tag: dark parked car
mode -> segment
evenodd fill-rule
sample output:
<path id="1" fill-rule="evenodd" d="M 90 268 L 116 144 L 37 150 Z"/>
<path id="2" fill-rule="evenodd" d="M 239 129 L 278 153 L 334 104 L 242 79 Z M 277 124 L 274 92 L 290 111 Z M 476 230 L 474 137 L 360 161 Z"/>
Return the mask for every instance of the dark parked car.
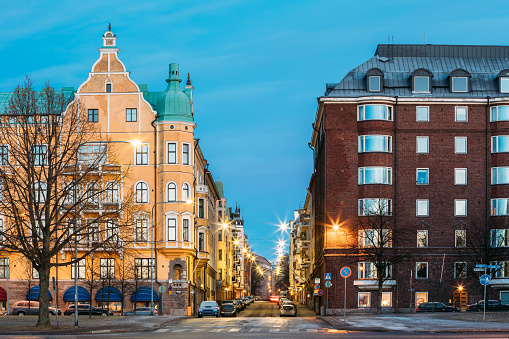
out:
<path id="1" fill-rule="evenodd" d="M 235 301 L 237 301 L 241 304 L 241 308 L 243 311 L 246 307 L 246 305 L 243 299 L 239 298 L 235 299 Z"/>
<path id="2" fill-rule="evenodd" d="M 232 301 L 235 305 L 238 313 L 244 309 L 243 303 L 242 303 L 238 300 L 234 300 Z"/>
<path id="3" fill-rule="evenodd" d="M 113 313 L 111 310 L 108 315 L 108 309 L 102 309 L 91 306 L 88 304 L 78 304 L 78 315 L 87 315 L 91 313 L 93 315 L 101 315 L 105 316 L 109 315 L 113 315 Z M 75 308 L 74 304 L 72 304 L 65 310 L 64 315 L 73 315 L 75 312 Z"/>
<path id="4" fill-rule="evenodd" d="M 488 300 L 488 303 L 486 307 L 486 311 L 509 311 L 509 305 L 508 303 L 504 303 L 497 300 Z M 484 309 L 484 300 L 483 300 L 468 306 L 467 311 L 483 311 Z"/>
<path id="5" fill-rule="evenodd" d="M 149 307 L 140 307 L 136 309 L 136 313 L 134 310 L 124 313 L 125 316 L 131 316 L 136 315 L 138 316 L 151 315 L 151 308 Z M 156 315 L 157 315 L 157 311 L 155 310 L 153 310 L 153 314 Z"/>
<path id="6" fill-rule="evenodd" d="M 26 315 L 39 315 L 39 302 L 37 301 L 19 301 L 14 303 L 13 308 L 12 314 L 21 316 Z M 53 307 L 49 307 L 49 314 L 52 315 L 61 314 L 61 309 L 57 310 Z"/>
<path id="7" fill-rule="evenodd" d="M 448 306 L 442 303 L 438 302 L 425 302 L 427 303 L 422 303 L 417 306 L 416 311 L 417 312 L 460 312 L 460 309 L 456 307 Z"/>
<path id="8" fill-rule="evenodd" d="M 251 302 L 250 301 L 247 297 L 246 298 L 242 298 L 242 299 L 247 307 L 248 306 L 249 306 Z"/>
<path id="9" fill-rule="evenodd" d="M 198 311 L 198 318 L 200 318 L 204 316 L 214 316 L 219 317 L 221 316 L 220 312 L 220 308 L 216 301 L 203 301 L 200 305 Z"/>
<path id="10" fill-rule="evenodd" d="M 237 315 L 236 308 L 234 304 L 232 303 L 228 303 L 224 304 L 224 302 L 221 307 L 221 316 L 231 316 L 236 317 Z"/>

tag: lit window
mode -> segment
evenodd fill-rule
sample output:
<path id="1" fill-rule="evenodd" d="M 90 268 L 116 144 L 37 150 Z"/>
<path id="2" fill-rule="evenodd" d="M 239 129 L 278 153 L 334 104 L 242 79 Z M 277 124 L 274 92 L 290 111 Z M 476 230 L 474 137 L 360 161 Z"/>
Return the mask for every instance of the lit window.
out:
<path id="1" fill-rule="evenodd" d="M 420 106 L 422 107 L 417 107 L 416 112 L 416 121 L 422 122 L 426 122 L 429 121 L 429 107 L 425 106 Z"/>
<path id="2" fill-rule="evenodd" d="M 377 273 L 376 266 L 371 262 L 359 262 L 358 265 L 358 279 L 376 279 L 377 277 Z"/>
<path id="3" fill-rule="evenodd" d="M 414 92 L 425 92 L 429 93 L 430 91 L 430 77 L 414 76 L 413 80 L 414 82 Z"/>
<path id="4" fill-rule="evenodd" d="M 496 199 L 491 199 L 491 215 L 494 216 L 509 216 L 509 198 L 494 198 Z"/>
<path id="5" fill-rule="evenodd" d="M 466 77 L 452 77 L 452 92 L 468 92 L 468 78 Z"/>
<path id="6" fill-rule="evenodd" d="M 455 230 L 455 247 L 466 247 L 466 230 Z"/>
<path id="7" fill-rule="evenodd" d="M 359 292 L 358 295 L 358 307 L 361 308 L 367 308 L 371 307 L 370 298 L 371 293 L 369 292 Z"/>
<path id="8" fill-rule="evenodd" d="M 416 201 L 416 216 L 428 216 L 429 208 L 429 201 L 426 199 L 419 199 L 417 200 Z"/>
<path id="9" fill-rule="evenodd" d="M 381 306 L 384 307 L 392 307 L 392 292 L 382 292 L 382 301 Z"/>
<path id="10" fill-rule="evenodd" d="M 426 230 L 418 230 L 417 233 L 417 247 L 420 248 L 424 248 L 428 247 L 428 231 Z"/>
<path id="11" fill-rule="evenodd" d="M 466 154 L 467 152 L 467 137 L 455 137 L 455 153 L 458 154 Z"/>
<path id="12" fill-rule="evenodd" d="M 501 267 L 495 271 L 495 278 L 509 278 L 509 261 L 503 261 L 501 262 L 491 262 L 492 265 L 498 264 Z"/>
<path id="13" fill-rule="evenodd" d="M 380 80 L 381 82 L 381 77 L 379 76 L 369 76 L 369 91 L 372 92 L 379 92 L 381 91 Z"/>
<path id="14" fill-rule="evenodd" d="M 422 304 L 423 303 L 428 302 L 428 296 L 427 292 L 416 292 L 415 295 L 416 305 Z"/>
<path id="15" fill-rule="evenodd" d="M 416 140 L 417 148 L 417 153 L 429 153 L 429 137 L 427 136 L 418 136 Z"/>
<path id="16" fill-rule="evenodd" d="M 468 120 L 468 108 L 466 107 L 455 107 L 455 121 L 458 122 L 467 122 Z"/>
<path id="17" fill-rule="evenodd" d="M 509 136 L 505 135 L 501 135 L 503 136 L 493 136 L 491 137 L 491 141 L 492 153 L 498 153 L 509 152 Z"/>
<path id="18" fill-rule="evenodd" d="M 135 188 L 135 202 L 138 203 L 148 203 L 148 184 L 144 182 L 137 182 Z"/>
<path id="19" fill-rule="evenodd" d="M 455 168 L 454 172 L 455 176 L 455 185 L 467 185 L 467 168 Z"/>
<path id="20" fill-rule="evenodd" d="M 77 262 L 78 274 L 78 279 L 85 279 L 86 277 L 86 260 L 84 259 L 82 259 Z M 71 264 L 71 279 L 74 279 L 75 277 L 75 263 Z"/>
<path id="21" fill-rule="evenodd" d="M 467 216 L 467 200 L 465 199 L 455 199 L 455 204 L 454 215 L 457 216 Z"/>
<path id="22" fill-rule="evenodd" d="M 359 181 L 359 185 L 366 184 L 385 184 L 392 185 L 392 168 L 388 167 L 378 167 L 372 166 L 374 167 L 360 167 L 358 171 Z"/>
<path id="23" fill-rule="evenodd" d="M 454 265 L 454 277 L 456 278 L 460 278 L 462 279 L 467 277 L 467 264 L 464 262 L 455 262 Z"/>
<path id="24" fill-rule="evenodd" d="M 137 146 L 136 147 L 136 165 L 148 165 L 148 144 L 142 144 Z"/>
<path id="25" fill-rule="evenodd" d="M 137 120 L 137 109 L 135 108 L 127 108 L 126 111 L 126 121 L 129 122 L 136 122 Z"/>
<path id="26" fill-rule="evenodd" d="M 509 77 L 501 77 L 500 80 L 500 92 L 503 93 L 509 93 Z"/>
<path id="27" fill-rule="evenodd" d="M 425 168 L 418 168 L 416 171 L 416 179 L 417 185 L 428 185 L 429 183 L 429 169 Z"/>
<path id="28" fill-rule="evenodd" d="M 176 143 L 169 143 L 167 144 L 168 152 L 168 160 L 167 158 L 168 164 L 175 164 L 177 160 L 176 157 Z"/>
<path id="29" fill-rule="evenodd" d="M 491 232 L 491 247 L 509 247 L 509 229 L 492 229 Z"/>
<path id="30" fill-rule="evenodd" d="M 358 137 L 359 141 L 359 150 L 358 148 L 359 153 L 368 152 L 392 152 L 392 137 L 383 135 L 362 135 Z"/>
<path id="31" fill-rule="evenodd" d="M 152 259 L 148 258 L 135 258 L 135 279 L 150 279 L 152 276 L 153 263 Z"/>
<path id="32" fill-rule="evenodd" d="M 167 237 L 168 241 L 176 241 L 176 219 L 172 218 L 169 218 L 167 221 L 168 232 Z"/>
<path id="33" fill-rule="evenodd" d="M 367 199 L 358 199 L 358 208 L 359 216 L 380 215 L 384 215 L 388 216 L 392 215 L 392 199 L 374 198 Z"/>
<path id="34" fill-rule="evenodd" d="M 385 120 L 392 121 L 393 118 L 392 113 L 392 106 L 376 105 L 362 105 L 358 107 L 358 121 L 371 120 Z"/>
<path id="35" fill-rule="evenodd" d="M 88 122 L 98 122 L 98 109 L 88 109 Z"/>
<path id="36" fill-rule="evenodd" d="M 428 279 L 428 263 L 426 262 L 417 262 L 416 265 L 416 278 L 419 279 Z"/>
<path id="37" fill-rule="evenodd" d="M 188 201 L 186 200 L 190 199 L 190 191 L 189 184 L 185 183 L 184 183 L 182 187 L 182 200 L 184 201 Z"/>
<path id="38" fill-rule="evenodd" d="M 175 183 L 171 182 L 169 182 L 167 188 L 167 201 L 169 202 L 176 201 L 177 199 L 176 188 L 177 188 Z"/>
<path id="39" fill-rule="evenodd" d="M 491 122 L 502 121 L 509 121 L 509 106 L 497 106 L 491 108 L 490 120 Z"/>

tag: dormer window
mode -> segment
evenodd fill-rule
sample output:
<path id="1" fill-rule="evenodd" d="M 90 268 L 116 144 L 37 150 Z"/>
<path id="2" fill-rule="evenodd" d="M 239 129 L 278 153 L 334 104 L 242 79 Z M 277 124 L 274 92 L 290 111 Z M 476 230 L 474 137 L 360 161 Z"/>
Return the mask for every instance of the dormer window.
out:
<path id="1" fill-rule="evenodd" d="M 470 82 L 471 74 L 467 71 L 463 69 L 460 68 L 453 71 L 449 74 L 450 84 L 450 91 L 453 92 L 466 93 L 470 91 Z"/>
<path id="2" fill-rule="evenodd" d="M 371 92 L 381 92 L 383 89 L 383 71 L 378 68 L 372 68 L 366 72 L 366 86 L 368 91 Z"/>
<path id="3" fill-rule="evenodd" d="M 498 74 L 499 86 L 500 93 L 509 93 L 509 69 L 504 69 L 506 70 L 503 70 Z"/>
<path id="4" fill-rule="evenodd" d="M 112 91 L 112 83 L 110 79 L 108 78 L 105 82 L 105 92 L 107 93 L 111 93 Z"/>
<path id="5" fill-rule="evenodd" d="M 416 70 L 410 75 L 411 79 L 412 87 L 412 92 L 417 93 L 431 93 L 431 81 L 433 74 L 429 70 L 422 68 Z"/>

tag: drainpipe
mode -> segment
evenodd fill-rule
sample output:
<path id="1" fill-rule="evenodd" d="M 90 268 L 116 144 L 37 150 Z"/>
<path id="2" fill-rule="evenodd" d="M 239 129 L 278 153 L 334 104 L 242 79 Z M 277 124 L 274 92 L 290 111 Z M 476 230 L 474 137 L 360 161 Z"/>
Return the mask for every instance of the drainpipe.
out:
<path id="1" fill-rule="evenodd" d="M 397 200 L 398 195 L 397 192 L 398 173 L 397 168 L 397 153 L 398 149 L 397 144 L 397 136 L 398 118 L 397 113 L 398 99 L 398 95 L 394 98 L 396 99 L 394 107 L 393 117 L 394 123 L 394 138 L 393 157 L 394 161 L 393 166 L 394 172 L 393 170 L 394 179 L 393 183 L 394 187 L 394 195 L 393 204 L 392 209 L 393 207 L 393 212 L 394 228 L 398 227 L 397 226 L 397 220 L 396 205 L 395 203 Z M 396 312 L 399 312 L 399 285 L 400 284 L 396 283 L 396 298 L 395 302 L 396 306 Z M 393 269 L 392 272 L 398 271 Z"/>
<path id="2" fill-rule="evenodd" d="M 490 183 L 489 178 L 491 177 L 490 172 L 491 163 L 490 148 L 490 96 L 487 96 L 486 113 L 486 148 L 485 155 L 486 167 L 485 180 L 486 200 L 485 223 L 485 235 L 489 231 L 487 230 L 490 220 L 489 216 L 491 212 L 490 213 L 487 211 L 491 211 L 490 196 Z"/>
<path id="3" fill-rule="evenodd" d="M 155 123 L 157 119 L 155 119 L 150 123 L 154 129 L 154 187 L 154 213 L 152 216 L 153 224 L 157 225 L 157 191 L 158 193 L 157 186 L 157 157 L 158 155 L 157 150 L 158 146 L 157 143 L 157 134 L 158 132 Z M 152 242 L 153 240 L 152 248 L 154 248 L 154 263 L 150 263 L 154 265 L 153 269 L 154 271 L 155 281 L 159 284 L 158 280 L 157 269 L 158 268 L 157 261 L 157 251 L 156 246 L 157 242 L 156 237 L 157 239 L 157 232 L 154 229 L 153 232 Z M 150 292 L 153 293 L 153 291 Z"/>

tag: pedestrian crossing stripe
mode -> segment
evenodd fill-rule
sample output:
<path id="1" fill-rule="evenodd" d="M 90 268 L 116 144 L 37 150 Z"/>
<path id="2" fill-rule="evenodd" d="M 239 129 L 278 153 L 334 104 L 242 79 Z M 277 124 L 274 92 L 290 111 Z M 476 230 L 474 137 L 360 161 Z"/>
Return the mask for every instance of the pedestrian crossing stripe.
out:
<path id="1" fill-rule="evenodd" d="M 199 329 L 191 328 L 179 328 L 172 327 L 168 328 L 164 328 L 153 331 L 156 333 L 162 333 L 170 331 L 170 332 L 177 333 L 189 332 L 190 333 L 198 333 L 206 331 L 215 333 L 222 332 L 229 332 L 233 333 L 240 332 L 265 332 L 296 333 L 300 332 L 315 333 L 339 333 L 339 330 L 328 328 L 286 328 L 266 328 L 256 327 L 250 328 L 226 327 L 222 327 L 213 329 L 207 328 L 197 328 Z"/>

